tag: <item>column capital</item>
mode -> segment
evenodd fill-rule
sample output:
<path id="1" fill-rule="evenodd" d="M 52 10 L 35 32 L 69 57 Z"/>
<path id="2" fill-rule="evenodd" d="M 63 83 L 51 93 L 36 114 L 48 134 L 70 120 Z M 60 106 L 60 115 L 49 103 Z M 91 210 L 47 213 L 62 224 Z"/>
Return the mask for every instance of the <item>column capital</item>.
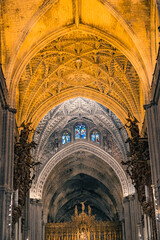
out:
<path id="1" fill-rule="evenodd" d="M 130 196 L 129 194 L 129 199 L 132 200 L 136 199 L 135 198 L 135 194 L 131 194 Z"/>
<path id="2" fill-rule="evenodd" d="M 37 204 L 41 205 L 42 203 L 41 199 L 36 199 L 30 198 L 30 203 L 33 204 Z"/>
<path id="3" fill-rule="evenodd" d="M 129 200 L 134 200 L 135 198 L 135 194 L 130 194 L 132 195 L 129 195 L 125 197 L 124 196 L 123 203 L 125 203 L 131 201 Z"/>
<path id="4" fill-rule="evenodd" d="M 8 111 L 14 114 L 18 113 L 17 112 L 17 109 L 15 108 L 11 108 L 9 107 Z"/>
<path id="5" fill-rule="evenodd" d="M 17 109 L 15 108 L 10 107 L 10 105 L 6 104 L 5 103 L 4 110 L 8 110 L 10 112 L 15 114 L 17 111 Z"/>
<path id="6" fill-rule="evenodd" d="M 150 108 L 155 105 L 156 105 L 155 101 L 150 101 L 150 103 L 148 104 L 143 105 L 144 110 L 146 110 Z"/>
<path id="7" fill-rule="evenodd" d="M 123 202 L 124 203 L 126 203 L 130 201 L 129 196 L 125 196 L 127 197 L 124 197 Z"/>

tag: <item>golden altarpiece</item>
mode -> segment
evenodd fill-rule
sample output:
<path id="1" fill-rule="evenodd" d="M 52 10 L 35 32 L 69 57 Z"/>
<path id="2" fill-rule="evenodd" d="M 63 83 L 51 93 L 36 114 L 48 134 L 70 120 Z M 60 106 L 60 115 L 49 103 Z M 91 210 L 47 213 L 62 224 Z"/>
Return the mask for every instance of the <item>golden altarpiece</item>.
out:
<path id="1" fill-rule="evenodd" d="M 120 222 L 101 221 L 97 221 L 95 220 L 95 216 L 91 216 L 91 208 L 92 207 L 88 206 L 88 215 L 84 212 L 85 208 L 85 206 L 83 202 L 82 203 L 82 211 L 79 215 L 78 212 L 77 206 L 75 206 L 75 216 L 72 216 L 72 221 L 70 222 L 58 223 L 47 223 L 46 226 L 46 240 L 122 240 L 122 227 Z"/>

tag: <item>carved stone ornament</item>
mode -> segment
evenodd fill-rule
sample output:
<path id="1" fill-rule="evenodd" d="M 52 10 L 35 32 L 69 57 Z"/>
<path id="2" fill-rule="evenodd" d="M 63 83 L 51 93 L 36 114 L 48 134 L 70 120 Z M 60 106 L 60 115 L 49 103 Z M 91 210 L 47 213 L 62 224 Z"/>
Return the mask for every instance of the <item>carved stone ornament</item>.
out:
<path id="1" fill-rule="evenodd" d="M 138 199 L 142 207 L 143 211 L 143 213 L 147 215 L 152 219 L 152 223 L 154 232 L 154 239 L 157 239 L 156 232 L 155 211 L 154 204 L 153 193 L 151 185 L 152 185 L 151 174 L 151 170 L 149 162 L 149 155 L 148 140 L 149 139 L 140 137 L 137 118 L 136 120 L 135 116 L 133 119 L 128 113 L 127 123 L 125 125 L 126 128 L 129 128 L 131 135 L 130 139 L 129 137 L 126 142 L 128 142 L 130 147 L 130 151 L 128 154 L 128 160 L 126 162 L 122 161 L 122 165 L 126 166 L 126 172 L 130 177 L 134 186 L 137 191 L 138 195 Z"/>
<path id="2" fill-rule="evenodd" d="M 15 192 L 14 199 L 12 214 L 12 220 L 13 230 L 15 224 L 21 216 L 22 216 L 28 191 L 31 187 L 32 181 L 34 179 L 35 175 L 33 174 L 32 178 L 31 176 L 31 169 L 34 169 L 36 165 L 41 164 L 38 162 L 34 162 L 33 158 L 32 160 L 31 150 L 36 148 L 36 143 L 33 141 L 29 142 L 28 140 L 30 132 L 31 134 L 35 130 L 31 127 L 31 123 L 27 123 L 23 122 L 20 127 L 21 129 L 19 136 L 16 139 L 14 147 L 14 172 L 13 187 Z"/>

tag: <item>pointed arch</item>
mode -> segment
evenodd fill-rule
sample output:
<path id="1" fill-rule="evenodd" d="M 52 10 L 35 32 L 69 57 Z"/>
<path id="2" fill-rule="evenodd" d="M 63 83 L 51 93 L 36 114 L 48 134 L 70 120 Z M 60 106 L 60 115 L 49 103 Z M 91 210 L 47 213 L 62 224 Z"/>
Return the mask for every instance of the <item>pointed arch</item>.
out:
<path id="1" fill-rule="evenodd" d="M 130 193 L 131 195 L 132 184 L 130 184 L 128 180 L 124 171 L 120 165 L 113 157 L 103 150 L 98 147 L 86 142 L 80 141 L 79 142 L 75 142 L 71 144 L 55 154 L 46 164 L 42 170 L 40 174 L 36 183 L 32 185 L 32 187 L 30 193 L 30 197 L 33 198 L 42 199 L 43 189 L 44 186 L 46 181 L 54 167 L 66 157 L 70 155 L 79 151 L 85 151 L 91 153 L 100 158 L 110 166 L 113 170 L 117 176 L 121 184 L 123 195 L 124 197 L 129 195 Z"/>

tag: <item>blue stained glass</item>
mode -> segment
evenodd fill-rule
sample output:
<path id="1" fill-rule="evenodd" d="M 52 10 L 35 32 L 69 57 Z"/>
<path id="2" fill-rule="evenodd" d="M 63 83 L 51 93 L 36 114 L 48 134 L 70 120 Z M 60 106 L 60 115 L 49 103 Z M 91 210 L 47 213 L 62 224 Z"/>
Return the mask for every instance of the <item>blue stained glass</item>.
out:
<path id="1" fill-rule="evenodd" d="M 81 137 L 82 139 L 86 139 L 86 129 L 84 125 L 82 125 L 81 128 Z"/>
<path id="2" fill-rule="evenodd" d="M 80 137 L 80 129 L 78 125 L 75 129 L 75 139 L 79 139 Z"/>
<path id="3" fill-rule="evenodd" d="M 65 144 L 65 136 L 62 136 L 62 144 Z"/>
<path id="4" fill-rule="evenodd" d="M 93 131 L 91 135 L 91 141 L 98 143 L 99 143 L 99 135 L 98 131 Z"/>
<path id="5" fill-rule="evenodd" d="M 91 139 L 94 143 L 95 141 L 95 135 L 93 133 L 91 136 Z"/>
<path id="6" fill-rule="evenodd" d="M 83 124 L 78 124 L 77 126 L 76 124 L 75 131 L 75 139 L 81 139 L 79 138 L 86 139 L 86 126 Z"/>
<path id="7" fill-rule="evenodd" d="M 67 143 L 70 142 L 70 136 L 68 136 L 70 135 L 66 136 L 66 141 Z"/>
<path id="8" fill-rule="evenodd" d="M 62 138 L 62 144 L 64 144 L 70 142 L 70 135 L 67 131 L 63 133 Z"/>

